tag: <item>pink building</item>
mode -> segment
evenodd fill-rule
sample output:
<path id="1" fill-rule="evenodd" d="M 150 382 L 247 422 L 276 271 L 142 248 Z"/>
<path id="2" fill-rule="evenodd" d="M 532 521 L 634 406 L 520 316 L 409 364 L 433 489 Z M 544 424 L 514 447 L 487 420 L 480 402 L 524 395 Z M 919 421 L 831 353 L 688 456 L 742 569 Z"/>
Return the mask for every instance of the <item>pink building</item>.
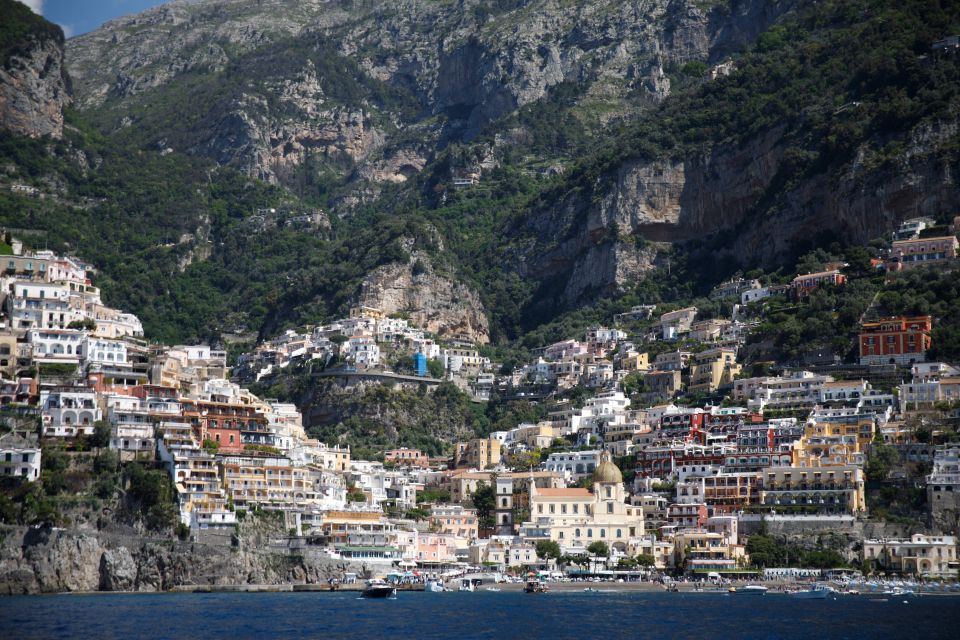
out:
<path id="1" fill-rule="evenodd" d="M 417 560 L 421 563 L 448 563 L 456 561 L 456 538 L 450 534 L 440 533 L 425 533 L 418 536 L 417 553 Z"/>

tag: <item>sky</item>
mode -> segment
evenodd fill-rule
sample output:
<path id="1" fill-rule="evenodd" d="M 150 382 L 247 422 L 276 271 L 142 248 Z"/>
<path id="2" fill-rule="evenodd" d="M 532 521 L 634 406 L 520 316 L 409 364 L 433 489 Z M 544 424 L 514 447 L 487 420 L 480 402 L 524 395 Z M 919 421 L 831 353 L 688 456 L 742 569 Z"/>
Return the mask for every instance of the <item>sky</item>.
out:
<path id="1" fill-rule="evenodd" d="M 34 11 L 62 27 L 66 36 L 71 37 L 95 29 L 106 21 L 119 16 L 140 12 L 148 8 L 162 4 L 164 0 L 20 0 Z"/>

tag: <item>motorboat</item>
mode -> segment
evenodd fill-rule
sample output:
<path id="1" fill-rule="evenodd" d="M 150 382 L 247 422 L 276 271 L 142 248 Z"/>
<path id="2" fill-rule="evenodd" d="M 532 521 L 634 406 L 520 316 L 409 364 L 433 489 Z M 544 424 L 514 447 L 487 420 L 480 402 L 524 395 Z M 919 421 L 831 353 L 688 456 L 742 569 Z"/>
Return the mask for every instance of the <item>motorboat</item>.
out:
<path id="1" fill-rule="evenodd" d="M 472 579 L 462 579 L 458 588 L 458 592 L 474 592 L 476 587 Z"/>
<path id="2" fill-rule="evenodd" d="M 427 580 L 424 587 L 425 592 L 436 593 L 446 592 L 447 590 L 442 581 L 438 580 Z"/>
<path id="3" fill-rule="evenodd" d="M 768 588 L 761 585 L 747 585 L 743 587 L 732 587 L 728 589 L 728 593 L 739 595 L 762 595 L 767 594 Z"/>
<path id="4" fill-rule="evenodd" d="M 833 591 L 829 587 L 822 585 L 814 585 L 808 589 L 805 589 L 787 592 L 788 596 L 795 599 L 827 599 Z"/>
<path id="5" fill-rule="evenodd" d="M 364 589 L 361 593 L 361 597 L 366 598 L 388 598 L 396 596 L 397 591 L 395 586 L 383 580 L 374 579 L 369 581 Z"/>
<path id="6" fill-rule="evenodd" d="M 500 592 L 501 590 L 500 588 L 496 587 L 487 587 L 485 590 L 489 592 Z"/>

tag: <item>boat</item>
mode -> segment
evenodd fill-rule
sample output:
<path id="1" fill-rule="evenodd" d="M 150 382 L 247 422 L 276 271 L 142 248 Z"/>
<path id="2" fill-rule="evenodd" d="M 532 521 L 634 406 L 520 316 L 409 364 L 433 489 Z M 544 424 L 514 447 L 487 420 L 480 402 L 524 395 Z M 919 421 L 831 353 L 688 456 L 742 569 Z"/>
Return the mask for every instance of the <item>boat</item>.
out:
<path id="1" fill-rule="evenodd" d="M 427 580 L 424 588 L 425 592 L 438 593 L 447 591 L 442 581 L 438 580 Z"/>
<path id="2" fill-rule="evenodd" d="M 763 595 L 768 592 L 768 588 L 761 585 L 748 585 L 739 588 L 735 587 L 728 588 L 728 592 L 732 594 L 743 595 Z"/>
<path id="3" fill-rule="evenodd" d="M 583 591 L 587 593 L 595 593 L 599 592 L 595 589 L 590 587 L 585 587 Z"/>
<path id="4" fill-rule="evenodd" d="M 815 585 L 808 589 L 799 590 L 787 592 L 788 596 L 795 599 L 827 599 L 833 590 L 823 585 Z"/>
<path id="5" fill-rule="evenodd" d="M 396 588 L 392 585 L 382 580 L 374 579 L 369 581 L 361 593 L 361 597 L 366 598 L 388 598 L 396 596 Z"/>
<path id="6" fill-rule="evenodd" d="M 485 590 L 489 592 L 500 592 L 501 590 L 500 588 L 496 587 L 487 587 Z"/>
<path id="7" fill-rule="evenodd" d="M 468 579 L 462 579 L 458 588 L 458 592 L 475 592 L 475 586 L 472 580 Z"/>
<path id="8" fill-rule="evenodd" d="M 549 592 L 549 587 L 544 583 L 540 581 L 536 580 L 529 580 L 526 584 L 524 590 L 525 593 L 545 593 Z"/>

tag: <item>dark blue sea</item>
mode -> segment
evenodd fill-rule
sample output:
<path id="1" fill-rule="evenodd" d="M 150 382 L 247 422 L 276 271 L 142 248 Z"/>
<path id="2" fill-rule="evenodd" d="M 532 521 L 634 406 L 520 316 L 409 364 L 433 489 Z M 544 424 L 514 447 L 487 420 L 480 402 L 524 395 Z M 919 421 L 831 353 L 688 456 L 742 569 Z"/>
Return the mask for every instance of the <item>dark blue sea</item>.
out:
<path id="1" fill-rule="evenodd" d="M 21 596 L 0 598 L 0 639 L 51 638 L 63 639 L 100 638 L 240 639 L 259 638 L 467 639 L 474 638 L 611 640 L 615 638 L 683 638 L 737 640 L 742 638 L 799 639 L 847 638 L 854 639 L 910 638 L 919 640 L 960 639 L 960 597 L 889 598 L 886 602 L 872 602 L 865 596 L 826 600 L 794 600 L 780 595 L 732 596 L 724 594 L 610 593 L 555 593 L 531 595 L 509 592 L 427 594 L 401 592 L 396 600 L 362 600 L 349 593 L 298 593 Z"/>

